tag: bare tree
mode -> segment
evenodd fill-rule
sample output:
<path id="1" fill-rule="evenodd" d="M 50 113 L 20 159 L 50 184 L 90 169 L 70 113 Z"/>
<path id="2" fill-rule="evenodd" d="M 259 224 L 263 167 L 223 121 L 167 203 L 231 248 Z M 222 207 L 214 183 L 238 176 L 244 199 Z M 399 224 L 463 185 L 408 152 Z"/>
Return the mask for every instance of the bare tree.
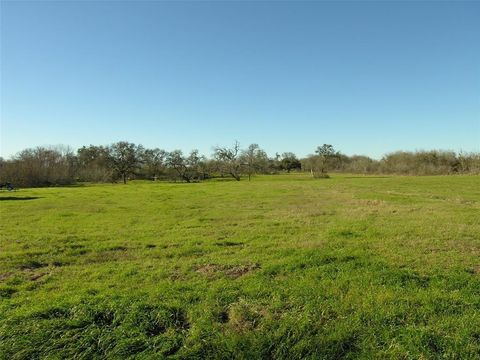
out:
<path id="1" fill-rule="evenodd" d="M 256 143 L 241 151 L 238 141 L 231 147 L 216 147 L 213 158 L 207 160 L 195 150 L 185 156 L 179 149 L 170 153 L 158 149 L 145 149 L 141 146 L 126 142 L 121 142 L 108 146 L 82 146 L 75 154 L 67 147 L 58 146 L 27 149 L 8 159 L 0 159 L 0 184 L 10 183 L 17 187 L 30 187 L 71 184 L 77 181 L 92 181 L 97 182 L 114 180 L 121 177 L 125 184 L 130 175 L 143 176 L 149 178 L 155 178 L 162 174 L 168 174 L 187 182 L 198 181 L 208 178 L 210 173 L 221 173 L 240 180 L 242 174 L 248 174 L 249 180 L 254 173 L 271 173 L 282 169 L 288 171 L 298 167 L 298 160 L 293 153 L 276 154 L 274 158 L 268 159 L 265 153 Z M 350 156 L 339 153 L 330 144 L 324 144 L 316 149 L 316 154 L 312 154 L 300 161 L 302 169 L 309 171 L 313 177 L 328 177 L 328 172 L 332 170 L 355 173 L 385 173 L 410 175 L 465 174 L 480 174 L 480 153 L 469 153 L 438 150 L 409 152 L 401 151 L 387 154 L 380 160 L 358 155 Z"/>
<path id="2" fill-rule="evenodd" d="M 240 157 L 240 161 L 242 165 L 246 167 L 247 172 L 249 181 L 250 181 L 252 175 L 258 172 L 265 171 L 268 166 L 268 157 L 265 151 L 260 148 L 258 144 L 251 144 L 247 149 L 243 151 Z"/>
<path id="3" fill-rule="evenodd" d="M 65 146 L 54 146 L 50 147 L 39 147 L 31 149 L 26 149 L 14 156 L 11 160 L 3 162 L 0 177 L 0 182 L 8 182 L 18 186 L 22 186 L 35 187 L 40 186 L 63 185 L 72 184 L 75 180 L 75 157 L 71 149 Z"/>
<path id="4" fill-rule="evenodd" d="M 236 140 L 232 148 L 222 147 L 218 147 L 214 148 L 214 158 L 220 162 L 222 167 L 223 172 L 229 174 L 238 181 L 240 181 L 240 176 L 241 168 L 242 164 L 239 158 L 240 152 L 240 144 Z"/>
<path id="5" fill-rule="evenodd" d="M 204 159 L 199 154 L 198 150 L 192 150 L 188 157 L 184 156 L 181 150 L 175 150 L 167 154 L 166 158 L 166 162 L 167 166 L 171 167 L 178 175 L 181 178 L 188 183 L 192 182 L 192 181 L 201 177 L 201 166 Z"/>

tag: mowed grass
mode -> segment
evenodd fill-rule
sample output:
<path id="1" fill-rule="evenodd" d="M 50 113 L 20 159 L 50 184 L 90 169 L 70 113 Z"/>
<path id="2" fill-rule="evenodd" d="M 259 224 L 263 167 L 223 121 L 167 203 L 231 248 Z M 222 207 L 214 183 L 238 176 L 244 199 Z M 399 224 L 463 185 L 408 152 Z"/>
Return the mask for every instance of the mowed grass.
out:
<path id="1" fill-rule="evenodd" d="M 185 358 L 250 359 L 263 358 L 294 359 L 306 358 L 317 359 L 480 359 L 480 178 L 475 176 L 407 177 L 372 177 L 333 175 L 332 179 L 315 180 L 303 175 L 256 176 L 252 181 L 212 181 L 196 184 L 132 182 L 126 185 L 97 185 L 61 188 L 23 189 L 15 193 L 0 193 L 0 358 L 5 359 Z"/>

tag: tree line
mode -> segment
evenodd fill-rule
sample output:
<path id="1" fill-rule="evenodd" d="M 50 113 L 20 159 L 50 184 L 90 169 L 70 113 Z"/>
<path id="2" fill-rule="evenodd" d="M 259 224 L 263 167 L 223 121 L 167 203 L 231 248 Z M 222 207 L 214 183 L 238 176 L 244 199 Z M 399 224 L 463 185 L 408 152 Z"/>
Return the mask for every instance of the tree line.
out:
<path id="1" fill-rule="evenodd" d="M 0 159 L 0 183 L 10 183 L 18 187 L 32 187 L 74 184 L 78 182 L 124 182 L 133 179 L 180 181 L 190 183 L 217 177 L 233 179 L 239 181 L 243 178 L 250 180 L 254 174 L 275 174 L 283 172 L 302 171 L 310 173 L 313 178 L 327 178 L 329 172 L 339 172 L 365 174 L 436 175 L 461 174 L 480 174 L 480 153 L 458 153 L 438 150 L 409 152 L 401 151 L 388 154 L 379 160 L 360 155 L 348 156 L 334 149 L 333 145 L 325 144 L 317 147 L 314 153 L 300 160 L 292 151 L 270 157 L 257 143 L 242 149 L 238 142 L 226 147 L 215 147 L 210 157 L 200 154 L 197 149 L 185 154 L 180 150 L 167 151 L 157 148 L 150 149 L 127 141 L 122 141 L 106 146 L 88 145 L 75 150 L 63 146 L 49 147 L 38 147 L 24 150 L 9 159 Z"/>

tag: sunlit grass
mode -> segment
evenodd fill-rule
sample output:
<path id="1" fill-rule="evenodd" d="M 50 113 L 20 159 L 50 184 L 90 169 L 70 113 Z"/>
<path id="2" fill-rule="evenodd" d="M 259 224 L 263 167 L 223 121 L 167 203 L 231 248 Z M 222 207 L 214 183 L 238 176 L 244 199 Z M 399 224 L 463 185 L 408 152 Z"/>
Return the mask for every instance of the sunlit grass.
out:
<path id="1" fill-rule="evenodd" d="M 393 358 L 432 358 L 471 359 L 480 358 L 480 178 L 475 176 L 403 177 L 334 176 L 330 179 L 312 179 L 303 175 L 257 176 L 251 181 L 213 181 L 194 184 L 133 182 L 126 185 L 95 185 L 61 188 L 28 189 L 0 194 L 0 359 L 58 358 L 160 358 L 164 357 L 263 358 Z"/>

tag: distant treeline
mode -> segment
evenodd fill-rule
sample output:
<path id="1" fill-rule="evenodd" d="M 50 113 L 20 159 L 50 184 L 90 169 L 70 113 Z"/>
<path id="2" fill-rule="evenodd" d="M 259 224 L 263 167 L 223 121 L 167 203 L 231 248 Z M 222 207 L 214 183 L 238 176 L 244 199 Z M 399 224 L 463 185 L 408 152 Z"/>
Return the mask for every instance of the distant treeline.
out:
<path id="1" fill-rule="evenodd" d="M 24 150 L 7 160 L 0 158 L 0 184 L 10 183 L 17 187 L 31 187 L 73 184 L 79 182 L 126 182 L 131 179 L 166 180 L 172 181 L 195 182 L 216 177 L 229 177 L 239 181 L 243 177 L 250 177 L 255 174 L 275 174 L 283 172 L 300 171 L 307 171 L 314 177 L 328 177 L 328 172 L 339 172 L 365 174 L 434 175 L 467 174 L 480 174 L 480 153 L 458 153 L 438 150 L 409 152 L 401 151 L 387 154 L 380 160 L 358 155 L 348 156 L 337 151 L 330 145 L 319 146 L 312 155 L 299 159 L 292 151 L 270 157 L 257 144 L 253 144 L 244 149 L 236 142 L 230 147 L 216 147 L 209 159 L 195 150 L 185 155 L 181 150 L 167 151 L 156 148 L 150 149 L 128 142 L 119 142 L 108 146 L 84 146 L 75 151 L 67 147 L 40 147 Z"/>

